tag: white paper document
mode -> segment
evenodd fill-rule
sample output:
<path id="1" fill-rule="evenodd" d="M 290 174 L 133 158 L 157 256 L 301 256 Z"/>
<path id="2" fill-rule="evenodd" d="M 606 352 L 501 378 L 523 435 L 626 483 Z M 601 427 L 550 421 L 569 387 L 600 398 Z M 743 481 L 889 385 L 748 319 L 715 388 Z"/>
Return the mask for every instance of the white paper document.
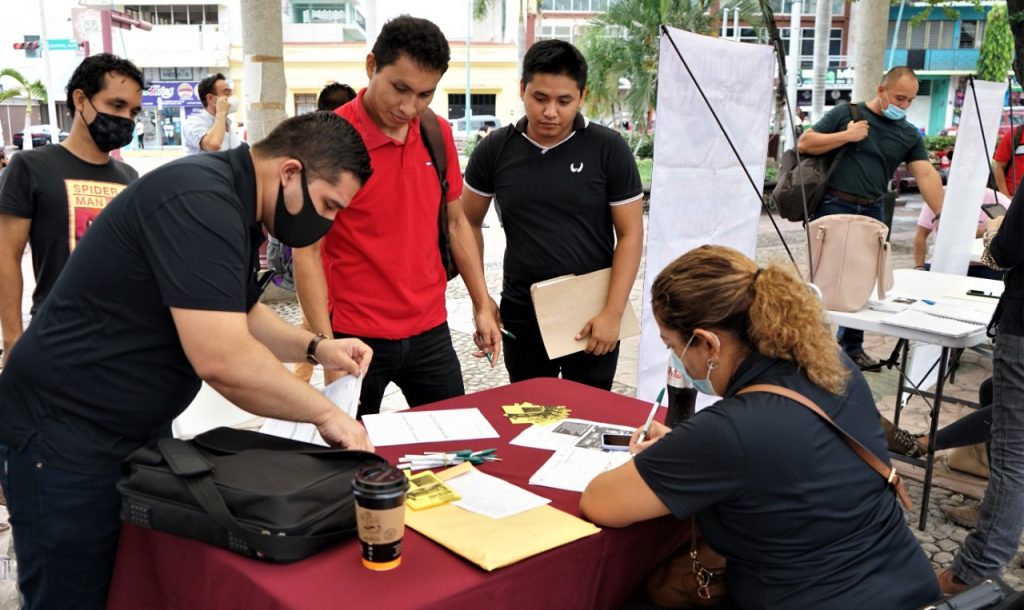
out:
<path id="1" fill-rule="evenodd" d="M 884 300 L 873 299 L 869 299 L 867 303 L 868 308 L 874 310 L 878 311 L 895 313 L 908 308 L 920 300 L 918 297 L 899 294 L 889 291 Z"/>
<path id="2" fill-rule="evenodd" d="M 545 498 L 498 478 L 470 468 L 466 473 L 444 481 L 463 498 L 452 503 L 463 509 L 495 519 L 499 519 L 513 515 L 550 503 L 550 499 Z"/>
<path id="3" fill-rule="evenodd" d="M 557 450 L 547 461 L 529 480 L 530 484 L 578 492 L 582 492 L 592 479 L 604 472 L 613 469 L 630 460 L 631 454 L 624 451 L 598 451 L 577 447 L 568 447 Z"/>
<path id="4" fill-rule="evenodd" d="M 346 375 L 327 386 L 322 390 L 323 394 L 349 416 L 355 418 L 357 413 L 359 397 L 361 392 L 362 378 L 351 375 Z M 260 429 L 261 433 L 324 446 L 329 446 L 320 435 L 315 425 L 308 423 L 302 423 L 268 418 Z"/>
<path id="5" fill-rule="evenodd" d="M 959 305 L 950 304 L 941 302 L 932 304 L 917 302 L 910 308 L 937 317 L 986 326 L 993 316 L 991 307 L 974 308 L 969 302 Z"/>
<path id="6" fill-rule="evenodd" d="M 500 436 L 477 408 L 464 408 L 433 411 L 407 411 L 392 413 L 365 415 L 362 421 L 374 446 L 386 446 L 432 442 L 492 438 Z"/>
<path id="7" fill-rule="evenodd" d="M 527 428 L 509 443 L 514 445 L 554 451 L 566 447 L 577 447 L 601 450 L 601 434 L 624 434 L 631 435 L 636 428 L 632 427 L 571 418 L 569 418 L 555 424 L 543 426 L 535 424 Z"/>

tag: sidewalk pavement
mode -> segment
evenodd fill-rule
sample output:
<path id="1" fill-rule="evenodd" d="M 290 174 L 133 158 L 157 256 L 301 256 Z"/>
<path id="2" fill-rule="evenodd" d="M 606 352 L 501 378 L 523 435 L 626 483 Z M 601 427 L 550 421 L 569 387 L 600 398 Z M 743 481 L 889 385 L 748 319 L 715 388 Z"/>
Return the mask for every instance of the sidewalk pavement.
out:
<path id="1" fill-rule="evenodd" d="M 460 280 L 449 282 L 446 296 L 453 342 L 462 366 L 466 389 L 469 393 L 508 384 L 508 376 L 501 361 L 492 369 L 485 359 L 474 358 L 472 310 L 467 291 Z M 917 530 L 922 487 L 917 481 L 907 480 L 907 486 L 916 508 L 906 515 L 908 523 L 935 567 L 947 567 L 969 531 L 948 521 L 939 508 L 946 505 L 958 506 L 966 500 L 960 493 L 933 486 L 926 532 Z M 905 196 L 905 205 L 897 206 L 892 239 L 893 268 L 912 268 L 912 243 L 917 215 L 923 203 L 919 195 Z M 496 298 L 500 295 L 504 235 L 493 206 L 486 219 L 484 264 L 488 289 Z M 975 399 L 980 382 L 991 374 L 991 361 L 971 352 L 964 355 L 954 383 L 946 384 L 949 395 Z M 635 396 L 638 338 L 623 341 L 613 392 Z M 17 608 L 13 582 L 15 570 L 13 564 L 8 566 L 4 556 L 13 556 L 9 531 L 0 532 L 0 610 Z M 762 265 L 772 261 L 787 262 L 786 253 L 768 217 L 762 213 L 758 234 L 756 259 Z M 887 416 L 892 416 L 897 378 L 895 369 L 866 374 L 880 411 Z M 799 264 L 806 270 L 806 238 L 800 224 L 778 219 L 779 227 Z M 265 300 L 287 321 L 298 323 L 299 311 L 294 294 L 274 289 L 268 291 Z M 914 397 L 902 413 L 901 426 L 917 434 L 927 429 L 928 411 L 922 400 Z M 866 350 L 877 359 L 887 357 L 894 347 L 895 339 L 868 334 L 865 341 Z M 143 173 L 167 161 L 169 156 L 144 154 L 140 151 L 126 156 L 131 164 Z M 1004 574 L 1007 583 L 1019 589 L 1024 588 L 1024 570 L 1015 558 Z M 383 405 L 386 411 L 407 408 L 400 391 L 392 385 L 387 391 Z M 643 265 L 630 295 L 635 311 L 641 311 Z M 944 425 L 958 416 L 959 408 L 945 405 L 939 421 Z M 30 296 L 33 284 L 27 252 L 24 263 L 26 300 Z M 322 385 L 322 374 L 318 371 L 313 381 Z M 7 518 L 4 509 L 0 506 L 0 519 Z M 978 487 L 967 487 L 972 494 Z"/>

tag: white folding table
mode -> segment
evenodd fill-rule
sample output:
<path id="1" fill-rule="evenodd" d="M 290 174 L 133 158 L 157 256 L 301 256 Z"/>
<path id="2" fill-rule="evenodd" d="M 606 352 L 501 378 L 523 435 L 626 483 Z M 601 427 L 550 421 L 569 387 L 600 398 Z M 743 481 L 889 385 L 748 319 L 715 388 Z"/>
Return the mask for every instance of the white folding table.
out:
<path id="1" fill-rule="evenodd" d="M 906 385 L 907 344 L 912 341 L 941 346 L 941 354 L 938 364 L 938 376 L 930 418 L 929 437 L 934 439 L 937 429 L 950 350 L 971 348 L 989 342 L 985 328 L 965 336 L 955 337 L 927 331 L 902 327 L 883 323 L 882 319 L 892 316 L 892 312 L 876 311 L 866 307 L 856 312 L 826 311 L 829 321 L 843 327 L 894 337 L 903 341 L 900 362 L 900 379 L 897 388 L 895 424 L 898 420 L 904 392 L 922 394 L 918 389 Z M 970 289 L 998 295 L 1003 291 L 1003 283 L 999 281 L 919 270 L 902 269 L 894 271 L 894 293 L 915 298 L 955 304 L 951 299 L 966 297 Z M 926 525 L 934 461 L 934 444 L 930 443 L 925 462 L 925 475 L 919 524 L 922 531 Z M 972 299 L 964 305 L 974 309 L 983 310 L 991 316 L 997 304 L 997 298 L 987 299 Z"/>

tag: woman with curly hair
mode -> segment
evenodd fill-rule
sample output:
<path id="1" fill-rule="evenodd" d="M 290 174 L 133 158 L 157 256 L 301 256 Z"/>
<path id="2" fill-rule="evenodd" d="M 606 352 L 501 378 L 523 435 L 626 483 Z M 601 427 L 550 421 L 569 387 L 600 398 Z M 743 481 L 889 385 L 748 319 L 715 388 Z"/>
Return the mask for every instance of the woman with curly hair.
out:
<path id="1" fill-rule="evenodd" d="M 659 274 L 652 287 L 653 313 L 676 366 L 703 392 L 723 398 L 671 430 L 654 422 L 645 441 L 635 432 L 631 446 L 635 459 L 594 479 L 581 496 L 581 512 L 595 523 L 616 527 L 671 514 L 681 519 L 693 516 L 706 543 L 727 559 L 726 580 L 731 597 L 741 608 L 916 608 L 941 597 L 930 564 L 905 522 L 901 508 L 885 479 L 867 465 L 821 417 L 789 398 L 764 392 L 739 393 L 753 384 L 777 384 L 806 396 L 883 462 L 889 461 L 872 394 L 859 370 L 838 347 L 826 323 L 822 306 L 810 288 L 788 268 L 774 264 L 762 269 L 739 252 L 722 246 L 701 246 L 674 261 Z"/>

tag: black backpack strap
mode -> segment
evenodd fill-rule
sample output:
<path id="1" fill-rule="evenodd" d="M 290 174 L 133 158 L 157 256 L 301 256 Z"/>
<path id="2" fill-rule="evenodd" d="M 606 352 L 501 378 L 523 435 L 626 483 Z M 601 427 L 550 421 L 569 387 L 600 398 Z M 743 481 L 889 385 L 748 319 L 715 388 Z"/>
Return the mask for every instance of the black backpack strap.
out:
<path id="1" fill-rule="evenodd" d="M 442 260 L 442 264 L 445 269 L 447 280 L 451 280 L 457 275 L 458 271 L 450 251 L 450 237 L 448 223 L 448 202 L 447 197 L 450 186 L 447 179 L 448 161 L 444 139 L 435 113 L 427 107 L 420 115 L 420 125 L 421 135 L 431 158 L 441 186 L 441 191 L 438 221 L 438 242 Z"/>
<path id="2" fill-rule="evenodd" d="M 248 530 L 234 518 L 213 480 L 214 466 L 188 442 L 172 438 L 166 438 L 159 441 L 158 450 L 167 462 L 172 472 L 184 481 L 190 493 L 211 519 L 226 530 L 230 535 L 229 546 L 243 553 L 274 558 L 302 556 L 307 556 L 322 546 L 324 542 L 334 538 L 332 534 L 313 536 L 276 536 L 269 532 L 261 533 Z"/>
<path id="3" fill-rule="evenodd" d="M 824 184 L 827 184 L 831 176 L 847 149 L 851 147 L 854 144 L 851 142 L 841 147 L 837 152 L 832 161 L 826 174 Z M 852 120 L 857 121 L 865 120 L 862 112 L 858 105 L 854 103 L 848 103 Z"/>

